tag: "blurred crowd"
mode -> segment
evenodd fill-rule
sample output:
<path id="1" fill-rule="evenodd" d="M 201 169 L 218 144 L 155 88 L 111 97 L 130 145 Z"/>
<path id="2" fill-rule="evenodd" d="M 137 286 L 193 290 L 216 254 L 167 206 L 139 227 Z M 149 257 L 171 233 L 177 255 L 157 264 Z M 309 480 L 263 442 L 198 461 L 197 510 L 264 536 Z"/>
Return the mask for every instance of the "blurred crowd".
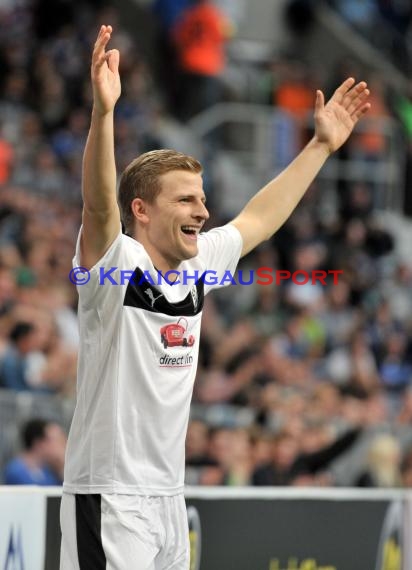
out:
<path id="1" fill-rule="evenodd" d="M 390 57 L 394 64 L 407 73 L 411 73 L 412 37 L 412 7 L 409 0 L 364 0 L 360 2 L 356 0 L 328 0 L 331 5 L 353 26 L 372 42 L 372 44 L 381 49 Z"/>
<path id="2" fill-rule="evenodd" d="M 187 483 L 203 485 L 342 485 L 388 487 L 412 486 L 412 263 L 400 257 L 395 236 L 376 213 L 378 189 L 373 184 L 344 182 L 340 190 L 336 215 L 325 216 L 322 209 L 323 190 L 315 182 L 294 214 L 276 236 L 242 261 L 239 269 L 342 270 L 338 283 L 292 283 L 227 287 L 206 299 L 198 371 L 187 441 Z M 116 108 L 115 145 L 119 173 L 137 154 L 154 148 L 178 146 L 183 151 L 203 150 L 185 124 L 187 119 L 175 81 L 180 76 L 185 86 L 203 95 L 193 102 L 190 116 L 223 95 L 218 79 L 225 65 L 222 47 L 232 32 L 222 12 L 209 12 L 209 23 L 221 17 L 225 23 L 215 67 L 196 68 L 197 57 L 182 59 L 195 67 L 183 69 L 177 51 L 191 39 L 187 9 L 203 7 L 209 2 L 185 3 L 182 14 L 165 18 L 166 3 L 158 2 L 149 17 L 157 18 L 158 31 L 178 24 L 181 34 L 176 45 L 174 31 L 158 49 L 175 57 L 163 86 L 142 57 L 137 39 L 122 27 L 116 10 L 85 1 L 71 10 L 46 14 L 48 3 L 22 1 L 0 9 L 0 278 L 0 389 L 23 393 L 51 395 L 74 401 L 78 344 L 76 291 L 68 278 L 81 218 L 81 164 L 92 102 L 89 74 L 90 55 L 99 23 L 111 23 L 115 31 L 113 45 L 121 50 L 122 96 Z M 33 482 L 60 482 L 65 437 L 57 423 L 36 417 L 22 426 L 22 452 L 8 464 L 2 478 L 7 482 L 25 466 L 34 473 Z M 315 78 L 300 62 L 277 59 L 270 65 L 270 83 L 262 76 L 262 88 L 268 101 L 293 115 L 296 125 L 312 109 Z M 348 148 L 352 156 L 369 160 L 372 168 L 379 163 L 386 150 L 384 137 L 373 131 L 354 136 Z M 395 116 L 384 96 L 382 78 L 372 76 L 373 112 L 380 116 Z M 225 222 L 225 213 L 219 209 L 219 178 L 209 181 L 213 223 Z M 294 148 L 301 148 L 307 134 L 299 128 Z M 54 26 L 45 26 L 46 18 L 54 18 Z"/>

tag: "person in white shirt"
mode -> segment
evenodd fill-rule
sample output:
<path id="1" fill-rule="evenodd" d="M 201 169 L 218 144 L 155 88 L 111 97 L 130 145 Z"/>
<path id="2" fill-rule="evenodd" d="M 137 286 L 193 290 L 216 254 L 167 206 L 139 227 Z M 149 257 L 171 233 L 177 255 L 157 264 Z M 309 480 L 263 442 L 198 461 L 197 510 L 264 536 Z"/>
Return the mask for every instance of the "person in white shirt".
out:
<path id="1" fill-rule="evenodd" d="M 112 26 L 101 26 L 94 48 L 91 69 L 94 103 L 83 165 L 83 215 L 73 265 L 88 270 L 89 282 L 78 287 L 80 340 L 76 407 L 68 441 L 61 513 L 62 540 L 60 570 L 189 570 L 188 528 L 183 494 L 184 476 L 184 445 L 198 355 L 201 313 L 205 294 L 220 284 L 205 279 L 205 271 L 234 272 L 239 259 L 276 232 L 289 216 L 329 155 L 343 144 L 360 118 L 369 109 L 367 85 L 350 78 L 339 87 L 326 105 L 321 90 L 316 95 L 314 137 L 288 168 L 253 197 L 238 216 L 225 226 L 202 233 L 202 228 L 208 216 L 202 184 L 202 167 L 196 159 L 171 150 L 152 151 L 135 159 L 122 173 L 117 198 L 113 127 L 115 104 L 120 95 L 119 51 L 106 49 L 112 33 Z M 174 283 L 158 279 L 159 274 L 177 277 Z M 121 220 L 127 233 L 122 233 Z"/>

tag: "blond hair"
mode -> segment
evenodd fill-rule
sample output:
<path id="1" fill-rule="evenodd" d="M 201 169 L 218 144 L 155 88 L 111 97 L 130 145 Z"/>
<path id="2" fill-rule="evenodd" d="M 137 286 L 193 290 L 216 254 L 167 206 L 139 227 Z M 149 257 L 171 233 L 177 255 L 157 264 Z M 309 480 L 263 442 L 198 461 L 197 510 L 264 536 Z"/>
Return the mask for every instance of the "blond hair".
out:
<path id="1" fill-rule="evenodd" d="M 401 452 L 400 445 L 396 438 L 388 434 L 381 434 L 375 436 L 369 447 L 368 456 L 368 468 L 375 478 L 376 482 L 379 487 L 395 487 L 400 485 L 400 474 Z"/>
<path id="2" fill-rule="evenodd" d="M 133 229 L 134 218 L 131 206 L 132 200 L 139 198 L 152 204 L 162 189 L 159 180 L 160 176 L 171 171 L 182 170 L 199 174 L 202 172 L 202 167 L 199 161 L 192 157 L 176 151 L 168 149 L 161 149 L 148 152 L 141 155 L 130 163 L 125 169 L 121 176 L 119 185 L 118 196 L 118 200 L 122 221 L 127 233 L 131 233 Z"/>

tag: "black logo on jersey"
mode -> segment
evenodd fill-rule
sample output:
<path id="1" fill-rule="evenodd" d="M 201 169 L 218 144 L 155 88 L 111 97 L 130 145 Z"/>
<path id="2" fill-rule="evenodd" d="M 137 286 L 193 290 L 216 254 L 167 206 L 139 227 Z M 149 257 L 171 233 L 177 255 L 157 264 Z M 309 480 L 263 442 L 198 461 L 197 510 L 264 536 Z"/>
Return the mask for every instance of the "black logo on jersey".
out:
<path id="1" fill-rule="evenodd" d="M 144 292 L 149 298 L 151 302 L 151 307 L 153 307 L 155 302 L 158 298 L 162 297 L 163 295 L 161 294 L 156 297 L 154 297 L 153 290 L 149 288 L 148 288 L 144 290 Z"/>
<path id="2" fill-rule="evenodd" d="M 175 317 L 188 317 L 196 315 L 202 311 L 204 302 L 204 287 L 203 276 L 198 280 L 183 300 L 175 303 L 169 302 L 162 293 L 147 280 L 142 270 L 137 267 L 134 272 L 127 287 L 124 299 L 124 306 L 129 306 Z"/>

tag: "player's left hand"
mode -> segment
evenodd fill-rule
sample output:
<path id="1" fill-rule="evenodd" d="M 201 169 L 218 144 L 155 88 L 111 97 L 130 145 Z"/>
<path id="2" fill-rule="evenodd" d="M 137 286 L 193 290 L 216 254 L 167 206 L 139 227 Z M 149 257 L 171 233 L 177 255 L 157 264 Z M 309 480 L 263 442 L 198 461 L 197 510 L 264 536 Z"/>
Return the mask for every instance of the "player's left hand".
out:
<path id="1" fill-rule="evenodd" d="M 349 78 L 338 87 L 329 101 L 325 104 L 323 91 L 317 90 L 314 118 L 315 118 L 315 137 L 318 142 L 326 144 L 330 153 L 336 151 L 348 138 L 358 121 L 369 109 L 371 105 L 368 101 L 369 92 L 366 82 L 362 81 L 355 85 L 355 79 Z"/>

